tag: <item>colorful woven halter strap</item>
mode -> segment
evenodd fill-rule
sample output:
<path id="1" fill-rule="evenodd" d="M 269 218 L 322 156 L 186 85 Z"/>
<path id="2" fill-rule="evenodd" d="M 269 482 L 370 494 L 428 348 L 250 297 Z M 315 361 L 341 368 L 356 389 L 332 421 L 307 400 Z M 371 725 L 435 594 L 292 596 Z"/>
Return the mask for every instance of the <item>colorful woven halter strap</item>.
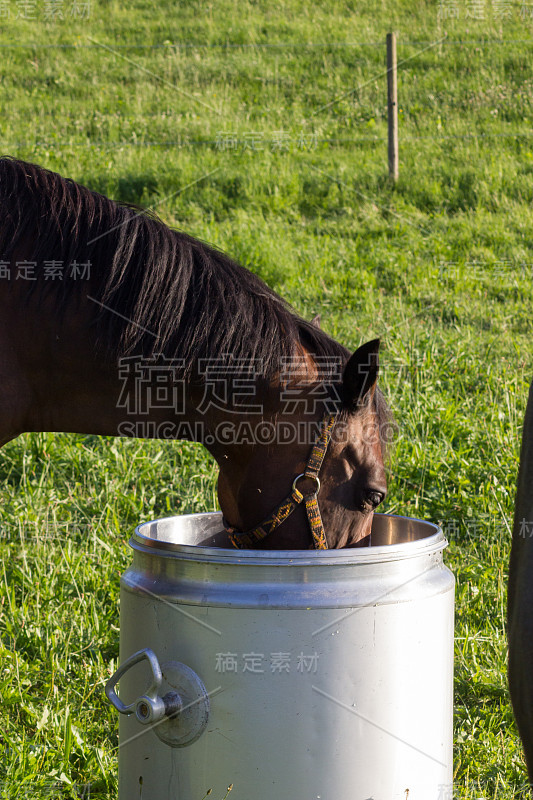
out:
<path id="1" fill-rule="evenodd" d="M 320 489 L 319 472 L 330 441 L 335 420 L 335 415 L 328 415 L 322 421 L 320 434 L 314 444 L 304 472 L 296 476 L 293 482 L 291 494 L 282 502 L 268 518 L 255 528 L 246 532 L 241 532 L 230 526 L 223 520 L 224 527 L 233 545 L 240 549 L 252 548 L 283 523 L 304 500 L 313 542 L 315 549 L 327 549 L 328 545 L 318 504 L 318 493 Z M 298 481 L 303 478 L 307 478 L 315 481 L 315 490 L 305 495 L 297 488 Z"/>

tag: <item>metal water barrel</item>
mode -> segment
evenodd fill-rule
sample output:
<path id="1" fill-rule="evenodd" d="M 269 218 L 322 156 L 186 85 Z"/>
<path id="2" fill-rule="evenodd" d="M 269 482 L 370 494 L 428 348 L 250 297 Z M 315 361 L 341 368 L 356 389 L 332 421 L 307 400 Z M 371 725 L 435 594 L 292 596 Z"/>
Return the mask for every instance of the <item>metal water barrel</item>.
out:
<path id="1" fill-rule="evenodd" d="M 441 557 L 447 543 L 440 528 L 426 521 L 376 513 L 369 547 L 321 551 L 233 550 L 222 530 L 220 513 L 171 517 L 140 525 L 132 535 L 133 563 L 121 579 L 120 666 L 105 688 L 109 699 L 121 713 L 119 733 L 119 800 L 204 800 L 223 800 L 231 784 L 230 800 L 440 800 L 452 796 L 452 745 L 454 578 Z"/>

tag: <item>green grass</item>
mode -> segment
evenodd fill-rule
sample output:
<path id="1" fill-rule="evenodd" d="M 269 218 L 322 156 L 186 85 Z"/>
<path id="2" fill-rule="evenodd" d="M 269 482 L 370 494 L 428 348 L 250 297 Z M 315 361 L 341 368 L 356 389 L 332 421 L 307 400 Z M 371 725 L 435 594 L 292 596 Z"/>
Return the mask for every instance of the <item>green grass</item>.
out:
<path id="1" fill-rule="evenodd" d="M 165 221 L 220 246 L 266 280 L 308 318 L 320 311 L 324 329 L 352 348 L 378 334 L 384 345 L 382 382 L 400 426 L 392 449 L 386 510 L 441 521 L 451 541 L 445 558 L 457 577 L 455 756 L 455 798 L 514 798 L 523 795 L 525 770 L 506 685 L 505 592 L 521 422 L 532 368 L 533 79 L 531 71 L 533 17 L 520 17 L 527 5 L 511 4 L 509 17 L 499 18 L 495 4 L 484 5 L 484 19 L 466 18 L 472 4 L 458 2 L 459 19 L 442 18 L 435 2 L 305 4 L 292 0 L 267 3 L 221 1 L 216 4 L 94 0 L 88 19 L 45 20 L 45 3 L 37 0 L 33 19 L 16 19 L 16 0 L 6 0 L 11 14 L 0 18 L 1 88 L 0 150 L 53 168 L 117 199 L 155 206 Z M 103 698 L 103 685 L 117 664 L 119 575 L 130 561 L 127 540 L 135 523 L 155 517 L 215 508 L 216 467 L 206 453 L 195 445 L 45 434 L 23 436 L 3 448 L 0 469 L 3 489 L 0 516 L 0 648 L 0 785 L 8 798 L 78 797 L 91 785 L 91 799 L 116 797 L 117 723 Z M 400 102 L 400 180 L 394 187 L 387 180 L 385 62 L 385 33 L 398 31 Z M 448 40 L 425 50 L 447 33 Z"/>

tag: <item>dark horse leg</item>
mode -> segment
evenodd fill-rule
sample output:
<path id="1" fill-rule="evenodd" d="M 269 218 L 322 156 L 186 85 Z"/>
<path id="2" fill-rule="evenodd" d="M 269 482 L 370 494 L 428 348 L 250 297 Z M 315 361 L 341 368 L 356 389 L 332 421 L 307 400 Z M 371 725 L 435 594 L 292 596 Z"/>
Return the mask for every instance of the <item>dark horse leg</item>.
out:
<path id="1" fill-rule="evenodd" d="M 523 744 L 530 782 L 533 783 L 533 388 L 532 384 L 525 416 L 514 518 L 508 590 L 509 683 L 512 702 L 517 725 Z"/>

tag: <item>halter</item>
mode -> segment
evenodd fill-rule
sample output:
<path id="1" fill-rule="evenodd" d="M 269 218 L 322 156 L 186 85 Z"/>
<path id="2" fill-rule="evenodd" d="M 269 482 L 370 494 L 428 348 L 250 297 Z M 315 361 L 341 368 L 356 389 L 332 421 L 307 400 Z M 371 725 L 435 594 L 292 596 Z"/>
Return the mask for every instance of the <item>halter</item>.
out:
<path id="1" fill-rule="evenodd" d="M 318 475 L 331 438 L 332 431 L 335 421 L 335 415 L 328 415 L 322 420 L 320 433 L 314 444 L 304 472 L 296 476 L 293 481 L 291 494 L 286 497 L 268 518 L 255 528 L 246 532 L 241 532 L 228 525 L 224 518 L 223 525 L 234 547 L 241 549 L 252 548 L 285 521 L 300 503 L 304 500 L 313 542 L 315 549 L 327 549 L 328 545 L 318 504 L 318 493 L 320 489 L 320 480 Z M 307 478 L 315 481 L 315 490 L 305 495 L 297 489 L 297 483 L 302 478 Z"/>

